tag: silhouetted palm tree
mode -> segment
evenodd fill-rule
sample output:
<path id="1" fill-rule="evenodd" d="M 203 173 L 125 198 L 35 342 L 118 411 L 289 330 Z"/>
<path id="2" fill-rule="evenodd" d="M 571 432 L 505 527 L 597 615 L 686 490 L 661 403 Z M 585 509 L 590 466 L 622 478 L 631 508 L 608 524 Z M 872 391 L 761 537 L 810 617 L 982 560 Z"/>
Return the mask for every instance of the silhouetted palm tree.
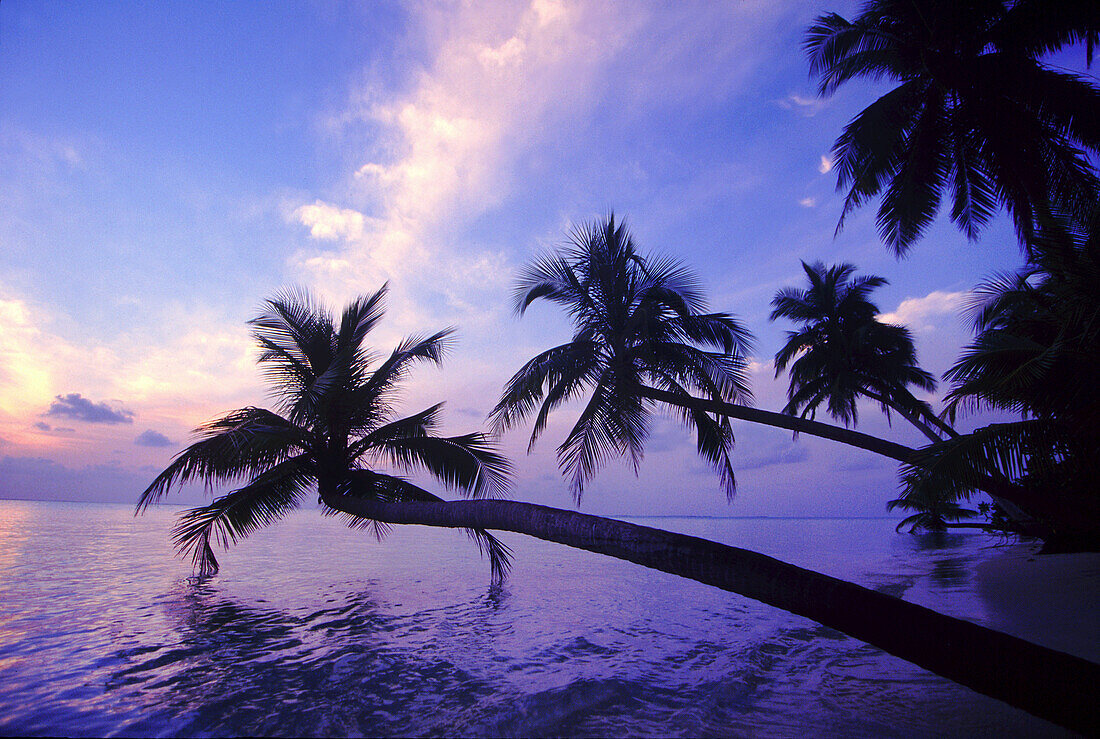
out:
<path id="1" fill-rule="evenodd" d="M 938 443 L 923 450 L 904 478 L 911 490 L 928 487 L 965 494 L 967 483 L 995 469 L 1035 490 L 1038 496 L 1057 508 L 1046 513 L 1056 531 L 1085 532 L 1100 540 L 1100 500 L 1095 481 L 1100 478 L 1100 371 L 1095 358 L 1100 355 L 1100 208 L 1088 235 L 1077 239 L 1054 238 L 1038 241 L 1030 264 L 1018 273 L 996 276 L 979 288 L 973 307 L 977 337 L 946 375 L 955 384 L 947 396 L 949 414 L 982 407 L 1021 413 L 1023 420 L 991 425 L 959 438 Z"/>
<path id="2" fill-rule="evenodd" d="M 503 431 L 538 409 L 530 442 L 532 446 L 545 427 L 550 411 L 588 391 L 591 395 L 576 424 L 558 450 L 560 465 L 571 475 L 573 494 L 579 502 L 586 482 L 609 455 L 629 455 L 636 471 L 648 436 L 651 404 L 639 391 L 646 383 L 684 397 L 696 393 L 713 400 L 744 401 L 751 397 L 746 383 L 744 352 L 750 341 L 749 333 L 730 315 L 707 312 L 693 275 L 672 259 L 645 260 L 638 255 L 626 226 L 612 217 L 574 230 L 570 247 L 542 258 L 525 268 L 516 290 L 516 309 L 521 315 L 533 301 L 542 298 L 563 306 L 573 318 L 575 329 L 572 341 L 539 354 L 514 375 L 490 416 L 496 430 Z M 735 479 L 728 457 L 734 441 L 728 419 L 693 408 L 678 407 L 683 422 L 696 431 L 698 452 L 717 470 L 728 496 L 734 495 Z"/>
<path id="3" fill-rule="evenodd" d="M 654 401 L 670 407 L 698 431 L 698 451 L 717 468 L 728 495 L 732 493 L 734 477 L 728 454 L 734 442 L 728 419 L 738 419 L 829 439 L 905 462 L 912 462 L 919 454 L 912 448 L 842 427 L 747 406 L 750 396 L 743 372 L 743 354 L 751 338 L 729 315 L 703 313 L 703 304 L 688 272 L 674 262 L 662 259 L 651 263 L 637 252 L 626 228 L 612 217 L 573 231 L 571 243 L 559 254 L 542 257 L 524 271 L 516 290 L 516 309 L 521 313 L 534 301 L 543 297 L 564 307 L 574 320 L 574 340 L 536 356 L 511 378 L 490 417 L 497 431 L 504 431 L 537 411 L 531 441 L 538 439 L 553 409 L 591 389 L 592 395 L 559 452 L 560 465 L 572 478 L 574 494 L 579 497 L 585 483 L 605 460 L 617 455 L 630 455 L 635 464 L 640 460 Z M 1032 503 L 1026 491 L 983 477 L 974 485 L 1026 508 Z M 712 347 L 716 352 L 699 348 L 696 344 Z"/>
<path id="4" fill-rule="evenodd" d="M 392 413 L 393 388 L 414 362 L 440 360 L 445 333 L 406 341 L 376 368 L 361 343 L 381 314 L 382 291 L 349 305 L 339 323 L 305 297 L 283 296 L 268 302 L 266 312 L 252 323 L 263 350 L 261 361 L 279 399 L 279 413 L 246 407 L 200 428 L 202 439 L 183 451 L 140 497 L 139 510 L 161 498 L 176 483 L 199 479 L 211 485 L 246 480 L 242 487 L 181 517 L 176 541 L 193 552 L 201 572 L 216 567 L 210 539 L 233 540 L 275 520 L 306 498 L 315 485 L 325 511 L 352 516 L 354 523 L 380 531 L 379 525 L 410 524 L 467 529 L 488 547 L 495 574 L 503 575 L 508 551 L 487 533 L 489 529 L 515 532 L 611 556 L 720 587 L 818 621 L 973 688 L 1060 723 L 1086 731 L 1100 720 L 1090 687 L 1100 678 L 1098 665 L 755 553 L 691 537 L 584 514 L 485 496 L 501 492 L 508 466 L 478 434 L 446 438 L 431 436 L 438 405 L 403 420 Z M 401 478 L 376 471 L 372 465 L 382 462 L 427 470 L 442 481 L 480 500 L 444 501 Z M 1020 692 L 1020 684 L 1041 684 L 1041 690 Z"/>
<path id="5" fill-rule="evenodd" d="M 652 265 L 636 251 L 624 226 L 612 218 L 574 231 L 572 242 L 560 255 L 542 258 L 524 272 L 515 296 L 519 313 L 543 296 L 565 307 L 575 322 L 573 341 L 540 354 L 514 375 L 491 416 L 499 429 L 506 428 L 537 412 L 532 441 L 539 435 L 551 410 L 591 389 L 592 395 L 558 454 L 564 470 L 572 475 L 576 493 L 604 459 L 616 453 L 640 458 L 651 401 L 665 402 L 686 413 L 698 429 L 701 414 L 713 414 L 704 423 L 719 423 L 718 418 L 739 418 L 844 441 L 900 459 L 911 459 L 915 450 L 849 430 L 728 402 L 723 396 L 747 398 L 740 357 L 749 337 L 727 315 L 706 313 L 683 269 L 665 260 Z M 1099 716 L 1094 700 L 1078 681 L 1100 675 L 1100 666 L 1055 653 L 1035 653 L 1010 638 L 980 628 L 847 583 L 787 565 L 755 553 L 684 536 L 592 516 L 507 501 L 394 504 L 358 499 L 332 503 L 350 512 L 395 523 L 466 526 L 513 531 L 609 555 L 727 589 L 820 621 L 974 688 L 1065 723 L 1092 727 Z M 1056 676 L 1058 688 L 1047 685 L 1020 698 L 1019 684 L 1032 684 L 1039 674 Z M 728 445 L 720 448 L 720 471 L 730 480 Z M 688 396 L 687 387 L 701 388 L 709 397 Z M 716 348 L 719 353 L 696 348 L 693 343 Z M 724 393 L 719 378 L 729 376 Z M 690 284 L 690 300 L 682 297 Z"/>
<path id="6" fill-rule="evenodd" d="M 352 301 L 337 320 L 307 295 L 288 292 L 266 302 L 264 312 L 250 323 L 262 351 L 259 361 L 276 397 L 278 412 L 254 407 L 233 411 L 196 429 L 201 438 L 179 454 L 140 496 L 138 511 L 159 500 L 175 485 L 199 480 L 209 486 L 245 483 L 209 504 L 183 513 L 174 533 L 180 552 L 190 551 L 199 574 L 214 574 L 219 567 L 211 543 L 218 540 L 223 547 L 275 521 L 311 498 L 310 490 L 320 490 L 322 500 L 332 491 L 393 501 L 432 501 L 441 499 L 403 478 L 378 470 L 386 465 L 404 471 L 425 470 L 443 483 L 471 497 L 496 497 L 505 491 L 510 464 L 494 450 L 484 435 L 476 433 L 449 437 L 436 436 L 442 403 L 402 419 L 395 413 L 394 402 L 398 386 L 416 362 L 441 362 L 450 330 L 406 339 L 382 362 L 364 346 L 364 340 L 383 315 L 384 286 L 374 294 Z M 495 577 L 502 578 L 509 564 L 508 550 L 495 537 L 476 527 L 468 530 L 489 558 Z M 379 538 L 385 533 L 385 523 L 349 516 L 351 525 L 370 527 Z"/>
<path id="7" fill-rule="evenodd" d="M 979 511 L 964 508 L 955 500 L 942 492 L 924 487 L 917 491 L 887 502 L 887 509 L 891 511 L 900 509 L 914 512 L 897 523 L 896 530 L 900 531 L 908 525 L 910 533 L 919 528 L 931 532 L 944 532 L 950 527 L 958 526 L 960 521 L 977 516 Z M 987 524 L 965 524 L 970 527 L 989 528 Z"/>
<path id="8" fill-rule="evenodd" d="M 1100 152 L 1100 91 L 1083 77 L 1044 66 L 1038 56 L 1084 39 L 1091 55 L 1100 27 L 1098 4 L 1031 0 L 869 0 L 852 22 L 835 13 L 823 14 L 808 28 L 804 44 L 812 73 L 820 78 L 820 94 L 827 95 L 852 78 L 887 79 L 899 84 L 852 119 L 833 147 L 839 190 L 848 190 L 840 222 L 855 208 L 882 192 L 877 224 L 883 240 L 900 255 L 908 249 L 934 219 L 945 190 L 950 194 L 952 219 L 972 240 L 1001 206 L 1013 217 L 1021 243 L 1030 244 L 1038 230 L 1067 217 L 1070 224 L 1083 224 L 1100 191 L 1100 184 L 1088 157 Z"/>
<path id="9" fill-rule="evenodd" d="M 842 264 L 827 268 L 821 263 L 810 265 L 802 262 L 809 285 L 805 288 L 784 288 L 778 292 L 772 302 L 771 320 L 787 318 L 802 326 L 796 331 L 789 331 L 787 341 L 775 356 L 776 376 L 789 367 L 788 403 L 783 412 L 813 418 L 818 407 L 825 404 L 831 416 L 847 425 L 857 423 L 857 399 L 861 396 L 877 401 L 887 415 L 893 410 L 908 420 L 932 441 L 939 441 L 945 434 L 954 436 L 954 431 L 936 417 L 929 406 L 912 395 L 910 385 L 929 392 L 936 388 L 933 377 L 917 365 L 914 344 L 907 328 L 878 321 L 878 307 L 868 299 L 870 291 L 888 283 L 879 276 L 854 276 L 854 265 Z"/>

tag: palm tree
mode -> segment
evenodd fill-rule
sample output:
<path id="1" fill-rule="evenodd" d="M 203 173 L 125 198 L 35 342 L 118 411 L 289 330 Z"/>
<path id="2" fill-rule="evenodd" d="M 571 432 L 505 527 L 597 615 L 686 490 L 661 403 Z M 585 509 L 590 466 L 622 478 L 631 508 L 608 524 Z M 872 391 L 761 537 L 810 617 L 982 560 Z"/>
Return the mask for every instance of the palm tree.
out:
<path id="1" fill-rule="evenodd" d="M 315 484 L 324 511 L 346 515 L 353 524 L 381 533 L 390 525 L 412 524 L 466 529 L 487 547 L 497 577 L 507 566 L 507 549 L 487 531 L 510 531 L 614 557 L 719 587 L 819 621 L 956 681 L 1048 719 L 1086 732 L 1100 725 L 1100 716 L 1090 688 L 1100 677 L 1098 665 L 759 554 L 691 537 L 563 510 L 494 498 L 501 493 L 508 467 L 479 434 L 445 438 L 431 435 L 439 406 L 401 420 L 393 412 L 394 388 L 417 361 L 439 362 L 447 332 L 407 340 L 374 369 L 362 340 L 380 316 L 384 290 L 350 304 L 338 323 L 306 297 L 285 295 L 270 301 L 252 326 L 263 351 L 259 359 L 275 389 L 280 412 L 245 407 L 199 428 L 201 439 L 183 451 L 140 497 L 139 511 L 161 499 L 177 483 L 200 480 L 212 485 L 246 480 L 242 487 L 182 516 L 176 541 L 192 551 L 201 573 L 217 568 L 210 541 L 220 539 L 223 545 L 274 521 L 304 500 Z M 378 471 L 371 465 L 386 461 L 403 469 L 422 468 L 474 500 L 445 501 L 401 478 Z M 1040 685 L 1037 691 L 1019 691 L 1019 685 Z"/>
<path id="2" fill-rule="evenodd" d="M 399 384 L 416 362 L 441 362 L 450 330 L 406 339 L 381 363 L 364 345 L 366 337 L 382 316 L 386 285 L 375 293 L 353 300 L 337 319 L 307 295 L 289 291 L 266 302 L 262 314 L 250 322 L 261 353 L 258 360 L 273 388 L 278 411 L 250 407 L 233 411 L 196 429 L 199 439 L 179 454 L 139 497 L 138 512 L 161 499 L 174 485 L 201 480 L 208 487 L 243 482 L 238 488 L 182 515 L 173 533 L 180 553 L 190 552 L 199 575 L 216 574 L 219 565 L 211 544 L 217 540 L 224 547 L 277 520 L 309 499 L 309 490 L 319 489 L 324 513 L 338 512 L 323 501 L 335 491 L 393 501 L 432 501 L 441 499 L 404 478 L 378 470 L 386 464 L 404 471 L 425 470 L 444 484 L 474 498 L 500 496 L 506 488 L 511 463 L 495 452 L 484 435 L 477 433 L 447 437 L 436 435 L 442 403 L 403 418 L 395 414 L 394 401 Z M 509 550 L 487 531 L 474 527 L 467 530 L 490 560 L 495 578 L 503 578 L 509 564 Z M 352 526 L 367 526 L 380 538 L 387 532 L 385 523 L 349 516 Z"/>
<path id="3" fill-rule="evenodd" d="M 611 218 L 574 230 L 563 253 L 542 258 L 522 272 L 514 303 L 519 314 L 541 297 L 565 307 L 576 325 L 572 341 L 537 355 L 512 377 L 490 416 L 499 431 L 535 415 L 531 443 L 538 439 L 552 410 L 590 390 L 591 395 L 558 453 L 563 471 L 571 477 L 577 496 L 600 463 L 615 454 L 640 459 L 653 400 L 674 407 L 697 432 L 734 417 L 856 444 L 900 460 L 913 459 L 915 450 L 849 430 L 787 415 L 754 409 L 729 401 L 749 399 L 742 371 L 749 335 L 726 314 L 706 313 L 694 282 L 683 267 L 667 259 L 651 262 L 637 253 L 626 227 Z M 393 523 L 464 526 L 513 531 L 623 559 L 740 593 L 827 624 L 981 691 L 1018 705 L 1019 684 L 1034 684 L 1033 668 L 1056 675 L 1061 689 L 1072 687 L 1074 708 L 1059 706 L 1063 698 L 1044 689 L 1027 694 L 1030 710 L 1060 715 L 1057 721 L 1095 722 L 1096 706 L 1074 682 L 1065 682 L 1062 670 L 1100 672 L 1100 666 L 1089 663 L 1051 667 L 1011 646 L 1013 657 L 1003 662 L 1001 646 L 969 632 L 974 627 L 915 606 L 749 552 L 698 539 L 577 513 L 507 501 L 467 501 L 427 504 L 392 504 L 360 499 L 332 505 Z M 711 448 L 726 487 L 732 480 L 727 445 L 709 447 L 700 441 L 699 449 Z M 689 396 L 690 387 L 705 397 Z"/>
<path id="4" fill-rule="evenodd" d="M 537 410 L 529 450 L 544 429 L 551 411 L 588 390 L 592 396 L 558 451 L 560 466 L 572 476 L 572 492 L 579 503 L 586 482 L 609 454 L 628 455 L 637 471 L 648 433 L 651 404 L 639 393 L 646 383 L 684 397 L 696 393 L 713 400 L 746 401 L 751 398 L 746 379 L 744 353 L 751 341 L 748 332 L 728 314 L 707 312 L 695 279 L 683 266 L 670 259 L 645 260 L 637 254 L 627 227 L 613 216 L 573 230 L 571 246 L 561 254 L 550 254 L 525 268 L 515 292 L 515 309 L 521 315 L 534 300 L 543 298 L 563 306 L 572 316 L 576 327 L 571 342 L 547 350 L 528 362 L 510 381 L 491 415 L 495 431 L 503 431 Z M 728 418 L 689 407 L 677 407 L 684 424 L 696 431 L 698 451 L 718 472 L 728 497 L 732 497 L 736 484 L 729 457 L 734 441 Z"/>
<path id="5" fill-rule="evenodd" d="M 818 407 L 825 403 L 831 416 L 847 425 L 857 423 L 857 399 L 861 396 L 876 401 L 888 416 L 891 409 L 905 418 L 933 442 L 957 433 L 936 416 L 928 405 L 914 397 L 908 388 L 912 385 L 927 392 L 936 389 L 933 377 L 917 365 L 913 341 L 906 328 L 881 322 L 877 319 L 878 309 L 868 298 L 870 291 L 888 283 L 879 276 L 854 276 L 854 265 L 842 264 L 826 268 L 821 262 L 810 265 L 802 262 L 809 283 L 805 289 L 784 288 L 776 294 L 770 319 L 787 318 L 801 325 L 797 331 L 789 331 L 787 341 L 775 356 L 776 377 L 789 366 L 788 403 L 782 412 L 813 418 Z"/>
<path id="6" fill-rule="evenodd" d="M 1048 511 L 1051 527 L 1064 536 L 1089 539 L 1094 547 L 1100 539 L 1100 501 L 1094 481 L 1100 477 L 1100 376 L 1095 359 L 1100 355 L 1100 207 L 1088 234 L 1075 239 L 1049 238 L 1037 242 L 1030 265 L 1016 273 L 995 276 L 979 288 L 972 310 L 978 335 L 946 376 L 955 384 L 947 396 L 949 414 L 983 407 L 1022 414 L 1022 420 L 991 425 L 965 436 L 931 445 L 906 470 L 904 481 L 911 490 L 927 487 L 964 492 L 968 481 L 994 470 L 1024 483 L 1048 501 L 1059 501 L 1058 510 Z"/>
<path id="7" fill-rule="evenodd" d="M 919 490 L 902 496 L 887 503 L 887 509 L 891 511 L 899 509 L 914 512 L 897 523 L 896 530 L 899 532 L 908 525 L 910 534 L 919 528 L 930 532 L 942 532 L 953 527 L 973 527 L 987 529 L 991 528 L 990 524 L 959 523 L 965 519 L 972 518 L 980 514 L 977 510 L 963 508 L 957 500 L 939 491 L 924 487 Z"/>
<path id="8" fill-rule="evenodd" d="M 654 401 L 670 408 L 697 431 L 698 451 L 716 468 L 728 497 L 733 494 L 735 477 L 728 455 L 734 441 L 729 419 L 744 420 L 837 441 L 907 463 L 919 457 L 916 449 L 849 429 L 744 405 L 751 397 L 743 372 L 744 357 L 752 337 L 734 320 L 724 313 L 707 313 L 691 274 L 671 259 L 650 260 L 638 254 L 627 228 L 612 217 L 575 229 L 565 250 L 539 259 L 522 273 L 515 295 L 515 308 L 521 314 L 537 299 L 544 298 L 563 306 L 575 322 L 574 338 L 531 359 L 511 378 L 490 417 L 495 431 L 502 432 L 535 413 L 531 444 L 538 439 L 552 411 L 590 389 L 592 396 L 558 452 L 561 468 L 571 477 L 573 494 L 579 499 L 586 481 L 613 455 L 629 455 L 636 466 L 640 460 Z M 1028 510 L 1044 504 L 1026 491 L 985 475 L 974 484 Z"/>
<path id="9" fill-rule="evenodd" d="M 1051 226 L 1065 217 L 1071 226 L 1083 224 L 1100 191 L 1100 182 L 1088 157 L 1100 152 L 1100 90 L 1080 76 L 1050 68 L 1037 60 L 1037 56 L 1086 39 L 1090 58 L 1100 30 L 1100 14 L 1095 3 L 1055 3 L 1038 0 L 869 0 L 852 22 L 833 12 L 818 17 L 807 31 L 804 43 L 812 74 L 820 77 L 820 93 L 827 96 L 850 79 L 890 80 L 899 84 L 852 119 L 833 146 L 839 189 L 847 192 L 838 230 L 849 212 L 882 192 L 877 224 L 883 240 L 902 256 L 935 218 L 946 189 L 951 199 L 951 219 L 971 240 L 1002 206 L 1013 218 L 1021 243 L 1030 244 L 1038 228 Z"/>

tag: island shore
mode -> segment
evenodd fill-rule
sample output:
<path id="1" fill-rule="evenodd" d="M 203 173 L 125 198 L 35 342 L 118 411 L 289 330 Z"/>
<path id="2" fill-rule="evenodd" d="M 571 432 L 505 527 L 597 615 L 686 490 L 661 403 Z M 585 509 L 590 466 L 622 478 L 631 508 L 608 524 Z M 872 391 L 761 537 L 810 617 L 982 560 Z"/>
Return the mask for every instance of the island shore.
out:
<path id="1" fill-rule="evenodd" d="M 1038 554 L 1039 543 L 1018 543 L 979 566 L 976 575 L 976 589 L 986 607 L 989 626 L 1039 644 L 1100 663 L 1100 553 Z"/>

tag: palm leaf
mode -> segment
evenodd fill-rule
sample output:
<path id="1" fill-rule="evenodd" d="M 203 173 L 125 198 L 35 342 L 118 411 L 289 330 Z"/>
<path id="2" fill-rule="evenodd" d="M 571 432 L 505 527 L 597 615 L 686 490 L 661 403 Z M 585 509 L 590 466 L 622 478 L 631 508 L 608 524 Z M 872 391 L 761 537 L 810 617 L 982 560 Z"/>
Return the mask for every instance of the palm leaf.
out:
<path id="1" fill-rule="evenodd" d="M 208 505 L 190 510 L 180 515 L 179 520 L 173 531 L 175 543 L 180 554 L 190 551 L 196 570 L 200 576 L 214 575 L 218 570 L 218 563 L 211 546 L 211 539 L 219 541 L 223 549 L 259 529 L 277 521 L 297 506 L 314 481 L 312 463 L 308 455 L 299 455 L 278 464 L 255 478 L 246 485 L 218 498 Z"/>
<path id="2" fill-rule="evenodd" d="M 249 407 L 232 412 L 197 429 L 195 433 L 203 438 L 178 454 L 171 464 L 157 476 L 139 498 L 137 512 L 141 512 L 167 494 L 173 485 L 197 481 L 204 483 L 208 489 L 216 484 L 230 482 L 257 475 L 297 453 L 309 449 L 314 442 L 303 430 L 275 413 L 259 408 Z"/>

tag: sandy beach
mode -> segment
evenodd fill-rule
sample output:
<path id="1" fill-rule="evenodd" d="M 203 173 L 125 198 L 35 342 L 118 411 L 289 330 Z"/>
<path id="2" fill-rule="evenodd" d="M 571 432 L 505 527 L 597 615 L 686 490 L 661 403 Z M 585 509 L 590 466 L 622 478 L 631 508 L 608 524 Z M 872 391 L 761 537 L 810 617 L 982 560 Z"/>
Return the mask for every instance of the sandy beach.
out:
<path id="1" fill-rule="evenodd" d="M 1085 553 L 1038 555 L 1039 543 L 1021 543 L 1007 547 L 1003 553 L 979 566 L 977 573 L 977 590 L 986 605 L 990 626 L 1046 646 L 1100 662 L 1100 553 Z"/>

